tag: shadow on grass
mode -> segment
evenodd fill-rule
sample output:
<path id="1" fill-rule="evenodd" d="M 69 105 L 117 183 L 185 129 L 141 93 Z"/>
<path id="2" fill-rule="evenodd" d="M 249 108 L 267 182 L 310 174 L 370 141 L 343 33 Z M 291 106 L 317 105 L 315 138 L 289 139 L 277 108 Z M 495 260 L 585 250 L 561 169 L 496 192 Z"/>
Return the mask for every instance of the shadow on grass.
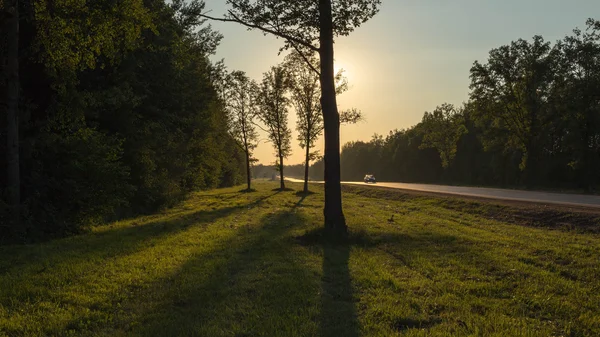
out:
<path id="1" fill-rule="evenodd" d="M 295 195 L 301 197 L 305 197 L 316 194 L 316 192 L 308 191 L 306 192 L 302 190 L 301 190 L 297 192 L 296 191 Z"/>
<path id="2" fill-rule="evenodd" d="M 321 299 L 320 332 L 320 336 L 340 336 L 355 337 L 359 336 L 359 326 L 351 282 L 349 267 L 350 246 L 347 244 L 342 244 L 332 245 L 326 244 L 322 247 L 324 251 Z"/>
<path id="3" fill-rule="evenodd" d="M 319 321 L 319 336 L 347 336 L 351 337 L 358 336 L 360 331 L 351 281 L 349 266 L 350 249 L 353 244 L 362 244 L 363 236 L 351 233 L 347 238 L 333 238 L 328 235 L 324 228 L 316 228 L 295 239 L 303 246 L 322 246 L 324 256 L 322 265 L 323 273 L 321 284 L 321 309 Z"/>
<path id="4" fill-rule="evenodd" d="M 360 336 L 360 326 L 358 319 L 349 268 L 349 258 L 352 247 L 359 247 L 363 249 L 375 249 L 386 252 L 403 264 L 409 265 L 414 256 L 421 256 L 425 254 L 438 257 L 457 252 L 463 253 L 470 250 L 466 247 L 462 247 L 462 243 L 457 241 L 452 236 L 417 237 L 401 234 L 395 234 L 375 235 L 364 230 L 350 230 L 346 238 L 331 238 L 324 228 L 319 228 L 308 231 L 303 235 L 296 238 L 297 242 L 304 246 L 322 247 L 324 252 L 321 300 L 320 331 L 320 336 Z M 440 318 L 435 316 L 419 317 L 390 317 L 389 325 L 392 329 L 402 333 L 411 329 L 428 329 L 443 322 Z M 402 255 L 386 249 L 389 243 L 402 247 Z"/>
<path id="5" fill-rule="evenodd" d="M 288 230 L 305 224 L 307 220 L 297 212 L 283 211 L 263 216 L 258 227 L 245 231 L 219 244 L 220 249 L 209 252 L 199 253 L 182 266 L 177 274 L 156 282 L 150 290 L 155 293 L 162 293 L 157 304 L 144 313 L 138 330 L 133 331 L 133 335 L 148 336 L 294 336 L 313 335 L 316 330 L 319 302 L 318 298 L 319 284 L 314 272 L 309 269 L 291 247 Z"/>
<path id="6" fill-rule="evenodd" d="M 311 260 L 310 254 L 300 254 L 305 251 L 295 244 L 289 232 L 306 227 L 308 220 L 295 208 L 306 199 L 305 195 L 292 208 L 264 215 L 256 226 L 239 227 L 233 235 L 218 240 L 210 236 L 206 238 L 207 242 L 199 241 L 190 259 L 170 274 L 133 289 L 134 297 L 123 304 L 123 309 L 130 317 L 120 318 L 115 314 L 114 329 L 127 335 L 156 336 L 359 336 L 360 330 L 349 268 L 349 260 L 352 247 L 375 248 L 386 251 L 408 265 L 415 254 L 435 258 L 458 252 L 466 252 L 470 247 L 461 247 L 464 243 L 451 236 L 413 236 L 402 234 L 370 234 L 363 231 L 351 231 L 346 241 L 333 243 L 324 236 L 322 229 L 312 230 L 295 240 L 303 245 L 315 247 L 323 252 L 322 263 Z M 121 228 L 62 241 L 42 256 L 33 256 L 29 263 L 37 257 L 71 263 L 83 263 L 90 258 L 101 259 L 141 251 L 172 233 L 182 230 L 191 225 L 205 225 L 236 212 L 259 204 L 277 193 L 272 193 L 248 203 L 209 211 L 200 211 L 182 215 L 174 214 L 170 220 L 144 223 L 134 227 Z M 437 317 L 421 318 L 396 317 L 388 323 L 399 332 L 414 328 L 428 328 L 441 322 Z M 70 327 L 87 326 L 82 316 L 74 319 Z M 22 278 L 36 277 L 37 270 L 31 269 L 19 274 Z M 395 251 L 386 247 L 389 242 L 402 249 Z M 206 243 L 212 248 L 202 249 Z"/>
<path id="7" fill-rule="evenodd" d="M 131 254 L 153 245 L 164 238 L 187 228 L 192 225 L 199 226 L 205 226 L 217 220 L 249 207 L 256 206 L 277 193 L 267 195 L 245 204 L 211 210 L 205 210 L 182 214 L 174 214 L 167 220 L 155 220 L 132 222 L 132 226 L 115 228 L 53 241 L 47 243 L 23 246 L 8 246 L 0 247 L 0 272 L 18 271 L 27 266 L 27 272 L 17 272 L 24 278 L 30 278 L 30 272 L 40 273 L 55 268 L 60 269 L 62 265 L 72 267 L 79 263 L 86 263 L 91 259 L 108 259 Z"/>

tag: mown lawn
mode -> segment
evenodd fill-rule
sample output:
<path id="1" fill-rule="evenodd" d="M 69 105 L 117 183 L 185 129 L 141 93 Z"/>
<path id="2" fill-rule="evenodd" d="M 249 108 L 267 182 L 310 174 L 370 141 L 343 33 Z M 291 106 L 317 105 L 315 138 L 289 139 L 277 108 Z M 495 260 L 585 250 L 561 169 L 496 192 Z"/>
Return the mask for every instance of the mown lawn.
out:
<path id="1" fill-rule="evenodd" d="M 235 188 L 198 193 L 178 207 L 158 214 L 98 227 L 88 234 L 37 245 L 0 248 L 0 336 L 397 336 L 600 336 L 600 235 L 594 232 L 527 227 L 481 211 L 489 206 L 465 207 L 428 197 L 379 199 L 371 195 L 345 193 L 345 212 L 352 233 L 347 243 L 330 244 L 321 237 L 323 195 L 317 186 L 318 193 L 303 197 L 292 191 L 276 192 L 272 183 L 257 183 L 257 192 L 241 193 Z"/>

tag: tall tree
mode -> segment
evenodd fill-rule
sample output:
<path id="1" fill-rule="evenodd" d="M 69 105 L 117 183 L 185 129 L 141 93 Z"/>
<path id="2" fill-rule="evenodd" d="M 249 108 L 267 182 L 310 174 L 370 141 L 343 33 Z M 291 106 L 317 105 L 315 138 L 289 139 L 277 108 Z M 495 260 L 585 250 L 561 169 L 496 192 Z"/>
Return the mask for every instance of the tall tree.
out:
<path id="1" fill-rule="evenodd" d="M 574 169 L 579 180 L 579 186 L 589 190 L 597 184 L 597 173 L 600 168 L 600 32 L 600 21 L 588 19 L 586 30 L 575 29 L 572 36 L 565 37 L 559 45 L 562 58 L 556 76 L 556 83 L 552 102 L 557 110 L 555 114 L 562 117 L 562 121 L 569 131 L 565 134 L 571 159 L 568 165 Z"/>
<path id="2" fill-rule="evenodd" d="M 231 7 L 224 18 L 205 17 L 216 20 L 240 23 L 252 29 L 258 29 L 267 34 L 271 34 L 285 39 L 284 49 L 292 48 L 304 55 L 309 50 L 320 54 L 320 67 L 316 68 L 307 62 L 320 77 L 321 95 L 325 136 L 324 170 L 325 192 L 324 216 L 326 229 L 339 235 L 345 235 L 347 229 L 342 207 L 340 175 L 340 162 L 339 117 L 335 92 L 334 55 L 334 37 L 349 35 L 356 28 L 374 16 L 378 11 L 381 0 L 328 0 L 308 1 L 286 0 L 226 0 Z"/>
<path id="3" fill-rule="evenodd" d="M 257 116 L 260 121 L 265 125 L 267 134 L 275 149 L 278 160 L 276 162 L 280 176 L 280 188 L 285 190 L 284 171 L 284 159 L 288 157 L 291 153 L 291 131 L 288 125 L 288 111 L 290 103 L 287 93 L 290 87 L 290 78 L 285 68 L 281 66 L 271 67 L 271 70 L 264 74 L 258 97 L 259 110 Z"/>
<path id="4" fill-rule="evenodd" d="M 20 231 L 20 189 L 21 191 L 20 176 L 19 141 L 19 26 L 19 0 L 5 0 L 2 13 L 5 19 L 0 22 L 5 21 L 7 41 L 6 92 L 7 132 L 7 201 L 11 208 L 11 217 L 13 230 Z"/>
<path id="5" fill-rule="evenodd" d="M 258 93 L 258 85 L 253 81 L 242 71 L 235 71 L 230 74 L 224 97 L 225 102 L 228 112 L 230 125 L 229 129 L 232 136 L 245 155 L 246 161 L 247 189 L 251 190 L 251 165 L 254 160 L 252 154 L 257 145 L 258 136 L 254 122 L 254 120 L 257 110 L 256 103 L 256 96 Z"/>
<path id="6" fill-rule="evenodd" d="M 297 116 L 296 130 L 298 131 L 298 140 L 301 148 L 305 150 L 304 171 L 304 192 L 308 194 L 308 177 L 310 162 L 318 156 L 318 151 L 311 151 L 323 130 L 323 122 L 322 111 L 320 103 L 320 93 L 319 76 L 314 73 L 298 53 L 291 53 L 286 59 L 286 67 L 290 73 L 292 82 L 291 85 L 291 94 L 292 102 L 295 108 Z M 313 56 L 307 60 L 313 64 L 317 64 Z"/>
<path id="7" fill-rule="evenodd" d="M 544 98 L 547 94 L 551 81 L 553 66 L 556 56 L 550 44 L 540 36 L 535 36 L 531 42 L 521 39 L 491 51 L 486 65 L 475 62 L 471 70 L 471 99 L 477 102 L 478 110 L 488 116 L 491 120 L 490 126 L 499 125 L 510 131 L 510 144 L 522 152 L 521 169 L 525 171 L 526 182 L 531 185 L 536 185 L 536 179 L 539 175 L 538 169 L 539 157 L 541 153 L 540 140 L 545 102 Z"/>

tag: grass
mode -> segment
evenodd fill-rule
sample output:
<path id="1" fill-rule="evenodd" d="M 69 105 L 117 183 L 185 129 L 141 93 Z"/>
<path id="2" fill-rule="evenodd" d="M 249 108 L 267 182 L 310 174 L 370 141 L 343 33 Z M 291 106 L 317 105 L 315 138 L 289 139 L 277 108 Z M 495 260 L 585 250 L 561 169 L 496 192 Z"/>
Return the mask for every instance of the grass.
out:
<path id="1" fill-rule="evenodd" d="M 179 206 L 162 213 L 98 227 L 88 234 L 37 245 L 0 247 L 0 336 L 434 336 L 600 336 L 600 235 L 593 231 L 524 226 L 519 217 L 498 217 L 497 206 L 425 197 L 406 197 L 363 193 L 358 188 L 344 194 L 345 212 L 352 233 L 347 243 L 332 245 L 321 238 L 323 196 L 319 186 L 313 187 L 317 193 L 305 195 L 294 191 L 274 191 L 275 183 L 260 182 L 251 193 L 234 188 L 198 193 Z M 297 191 L 301 184 L 290 184 Z"/>

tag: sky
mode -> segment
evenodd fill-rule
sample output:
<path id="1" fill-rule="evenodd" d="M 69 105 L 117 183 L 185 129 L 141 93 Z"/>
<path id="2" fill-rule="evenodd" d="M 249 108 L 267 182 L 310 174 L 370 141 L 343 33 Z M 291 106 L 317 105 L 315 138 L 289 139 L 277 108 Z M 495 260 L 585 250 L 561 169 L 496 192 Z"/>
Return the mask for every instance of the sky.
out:
<path id="1" fill-rule="evenodd" d="M 392 130 L 408 128 L 420 122 L 425 111 L 431 111 L 444 102 L 459 105 L 469 99 L 469 71 L 474 61 L 486 62 L 489 51 L 518 39 L 530 39 L 536 35 L 542 35 L 546 40 L 554 42 L 570 34 L 575 27 L 584 28 L 586 19 L 591 18 L 600 19 L 600 1 L 596 0 L 383 0 L 379 13 L 348 36 L 337 38 L 335 45 L 336 68 L 344 68 L 351 89 L 337 98 L 339 109 L 357 108 L 363 112 L 366 120 L 356 125 L 341 126 L 341 144 L 358 140 L 368 141 L 375 133 L 386 135 Z M 229 70 L 241 70 L 259 82 L 262 74 L 283 60 L 284 54 L 277 56 L 283 40 L 247 29 L 235 23 L 212 22 L 212 27 L 225 36 L 212 60 L 224 60 Z M 289 124 L 293 131 L 293 152 L 285 164 L 303 164 L 303 152 L 297 142 L 295 111 L 290 108 Z M 275 162 L 274 148 L 262 133 L 260 143 L 254 154 L 261 164 L 271 164 Z M 220 16 L 227 10 L 225 0 L 204 0 L 211 16 Z M 316 144 L 322 155 L 323 140 Z"/>

